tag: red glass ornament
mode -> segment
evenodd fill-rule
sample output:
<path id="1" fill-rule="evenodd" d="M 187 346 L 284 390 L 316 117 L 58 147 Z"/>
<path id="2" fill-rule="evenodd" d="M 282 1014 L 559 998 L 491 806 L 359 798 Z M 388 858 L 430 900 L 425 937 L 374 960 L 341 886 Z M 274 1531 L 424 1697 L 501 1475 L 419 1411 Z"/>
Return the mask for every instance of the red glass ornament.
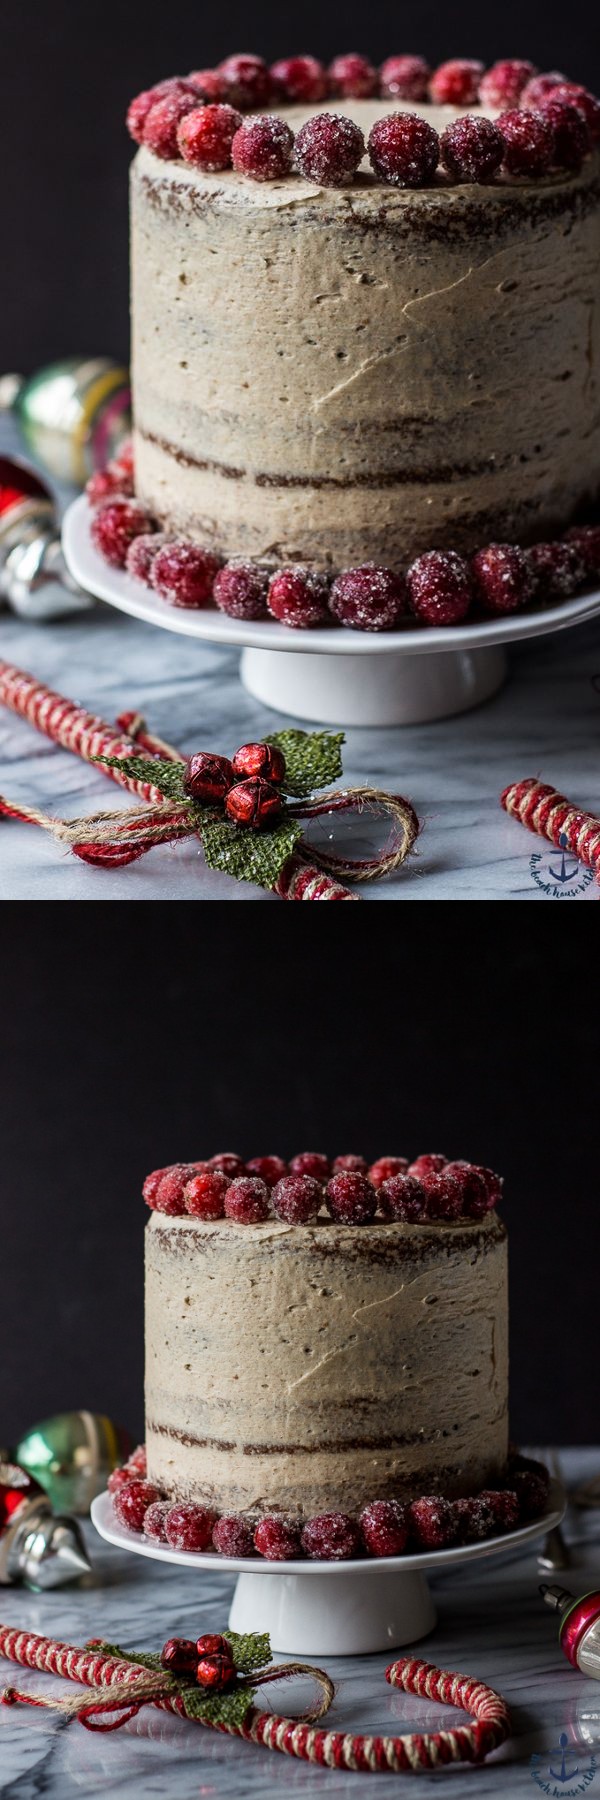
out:
<path id="1" fill-rule="evenodd" d="M 39 1483 L 23 1469 L 15 1464 L 0 1462 L 0 1534 L 6 1529 L 24 1502 L 36 1495 L 41 1495 L 43 1491 Z"/>

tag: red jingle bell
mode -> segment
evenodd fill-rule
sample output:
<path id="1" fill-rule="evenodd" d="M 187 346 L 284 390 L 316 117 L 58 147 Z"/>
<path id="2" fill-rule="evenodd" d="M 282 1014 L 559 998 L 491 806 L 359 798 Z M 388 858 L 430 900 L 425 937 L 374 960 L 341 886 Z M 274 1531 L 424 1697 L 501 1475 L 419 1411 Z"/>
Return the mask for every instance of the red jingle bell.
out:
<path id="1" fill-rule="evenodd" d="M 199 1637 L 196 1644 L 197 1658 L 221 1656 L 233 1663 L 231 1645 L 223 1635 L 215 1633 L 208 1633 Z"/>
<path id="2" fill-rule="evenodd" d="M 184 781 L 185 792 L 200 802 L 222 802 L 234 781 L 234 772 L 231 762 L 226 757 L 206 752 L 199 752 L 192 755 L 188 760 Z"/>
<path id="3" fill-rule="evenodd" d="M 161 1652 L 161 1666 L 170 1673 L 194 1676 L 196 1672 L 197 1656 L 197 1648 L 193 1641 L 180 1638 L 171 1638 L 165 1643 Z"/>
<path id="4" fill-rule="evenodd" d="M 283 781 L 286 769 L 285 758 L 278 748 L 265 742 L 243 744 L 236 752 L 232 760 L 234 772 L 244 780 L 259 776 L 277 785 Z"/>
<path id="5" fill-rule="evenodd" d="M 275 821 L 280 815 L 282 808 L 281 798 L 276 788 L 260 776 L 240 782 L 231 787 L 225 798 L 225 810 L 228 817 L 239 825 L 257 829 L 263 825 Z"/>
<path id="6" fill-rule="evenodd" d="M 196 1673 L 198 1684 L 213 1691 L 221 1691 L 230 1685 L 235 1676 L 235 1669 L 230 1658 L 220 1655 L 203 1657 L 198 1661 Z"/>

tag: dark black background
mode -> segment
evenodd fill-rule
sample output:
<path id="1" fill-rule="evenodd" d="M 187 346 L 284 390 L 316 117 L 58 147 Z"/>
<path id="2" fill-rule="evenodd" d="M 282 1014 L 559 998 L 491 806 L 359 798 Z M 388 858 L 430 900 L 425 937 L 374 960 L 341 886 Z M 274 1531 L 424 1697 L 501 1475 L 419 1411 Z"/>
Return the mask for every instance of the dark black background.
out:
<path id="1" fill-rule="evenodd" d="M 0 1164 L 2 1231 L 0 1270 L 1 1443 L 55 1410 L 81 1406 L 107 1413 L 142 1431 L 142 1178 L 151 1168 L 232 1148 L 246 1155 L 313 1148 L 379 1154 L 442 1150 L 496 1166 L 506 1176 L 505 1211 L 511 1238 L 512 1424 L 521 1442 L 590 1441 L 598 1438 L 598 987 L 589 953 L 557 944 L 556 910 L 509 913 L 493 905 L 465 924 L 460 907 L 378 916 L 377 947 L 366 936 L 369 915 L 287 913 L 287 909 L 90 905 L 86 908 L 3 908 L 0 1062 Z"/>
<path id="2" fill-rule="evenodd" d="M 468 0 L 444 8 L 430 0 L 406 0 L 401 10 L 390 0 L 377 0 L 367 10 L 355 0 L 343 6 L 308 0 L 292 14 L 276 0 L 192 7 L 187 0 L 25 0 L 2 8 L 0 138 L 2 149 L 2 296 L 0 318 L 3 366 L 28 371 L 51 357 L 73 353 L 127 355 L 127 171 L 132 148 L 122 122 L 132 94 L 165 75 L 210 65 L 234 50 L 254 50 L 270 58 L 306 49 L 328 60 L 338 50 L 360 48 L 376 61 L 393 52 L 418 51 L 435 63 L 452 55 L 475 55 L 488 63 L 503 55 L 526 56 L 542 69 L 556 67 L 596 89 L 600 86 L 600 42 L 589 0 L 505 0 L 497 8 Z"/>

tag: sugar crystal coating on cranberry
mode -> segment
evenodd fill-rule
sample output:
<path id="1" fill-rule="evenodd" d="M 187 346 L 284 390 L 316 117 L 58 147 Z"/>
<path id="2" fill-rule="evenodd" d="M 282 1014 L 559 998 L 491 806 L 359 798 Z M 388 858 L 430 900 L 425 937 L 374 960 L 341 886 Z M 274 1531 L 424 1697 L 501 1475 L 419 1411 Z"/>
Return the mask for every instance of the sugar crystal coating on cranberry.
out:
<path id="1" fill-rule="evenodd" d="M 463 557 L 453 551 L 444 552 L 433 550 L 423 554 L 414 561 L 407 573 L 407 582 L 412 610 L 422 622 L 432 626 L 448 626 L 459 623 L 468 614 L 473 596 L 473 588 L 468 565 Z"/>
<path id="2" fill-rule="evenodd" d="M 272 1198 L 276 1216 L 290 1224 L 300 1224 L 312 1222 L 316 1217 L 322 1202 L 322 1189 L 320 1183 L 312 1177 L 306 1175 L 290 1174 L 282 1178 L 273 1189 Z"/>
<path id="3" fill-rule="evenodd" d="M 167 1542 L 175 1550 L 202 1551 L 210 1547 L 213 1529 L 216 1522 L 217 1513 L 194 1502 L 172 1504 L 165 1520 L 165 1530 Z"/>
<path id="4" fill-rule="evenodd" d="M 458 106 L 467 106 L 476 101 L 480 84 L 484 71 L 484 64 L 474 59 L 452 59 L 440 65 L 433 74 L 429 88 L 431 99 L 438 104 L 448 104 Z"/>
<path id="5" fill-rule="evenodd" d="M 178 147 L 185 163 L 208 172 L 217 172 L 230 168 L 232 160 L 232 144 L 242 122 L 242 114 L 226 103 L 206 104 L 189 112 L 180 121 L 177 134 Z"/>
<path id="6" fill-rule="evenodd" d="M 158 1500 L 152 1503 L 144 1513 L 143 1524 L 143 1534 L 153 1542 L 162 1543 L 167 1542 L 166 1533 L 166 1519 L 171 1507 L 171 1501 Z"/>
<path id="7" fill-rule="evenodd" d="M 254 1542 L 252 1529 L 245 1519 L 239 1516 L 225 1516 L 218 1520 L 213 1529 L 212 1542 L 219 1554 L 231 1557 L 248 1557 L 254 1554 Z"/>
<path id="8" fill-rule="evenodd" d="M 147 1475 L 147 1454 L 145 1444 L 138 1444 L 130 1454 L 127 1460 L 127 1468 L 128 1468 L 143 1476 Z"/>
<path id="9" fill-rule="evenodd" d="M 286 771 L 285 757 L 277 746 L 264 742 L 243 744 L 236 751 L 232 760 L 233 769 L 238 776 L 248 778 L 259 775 L 277 785 L 283 782 Z M 281 1164 L 279 1174 L 287 1172 L 286 1164 Z M 274 1159 L 280 1163 L 282 1159 Z"/>
<path id="10" fill-rule="evenodd" d="M 584 158 L 590 148 L 590 133 L 585 117 L 576 104 L 557 97 L 555 91 L 543 102 L 542 109 L 544 117 L 549 121 L 553 135 L 553 165 L 561 170 L 576 171 L 580 168 Z"/>
<path id="11" fill-rule="evenodd" d="M 185 1188 L 188 1182 L 197 1172 L 193 1164 L 178 1164 L 166 1171 L 158 1185 L 152 1204 L 154 1210 L 173 1216 L 182 1216 L 186 1210 L 184 1196 Z"/>
<path id="12" fill-rule="evenodd" d="M 502 162 L 504 149 L 502 136 L 497 126 L 485 116 L 466 115 L 453 122 L 445 129 L 440 140 L 440 152 L 441 162 L 451 177 L 457 182 L 486 184 L 492 182 Z"/>
<path id="13" fill-rule="evenodd" d="M 125 1466 L 112 1470 L 107 1481 L 107 1488 L 110 1493 L 114 1495 L 123 1487 L 138 1478 L 136 1471 Z"/>
<path id="14" fill-rule="evenodd" d="M 444 1174 L 452 1176 L 458 1184 L 461 1197 L 461 1213 L 467 1217 L 476 1218 L 483 1217 L 489 1209 L 488 1188 L 482 1172 L 474 1166 L 467 1163 L 455 1162 L 447 1164 Z"/>
<path id="15" fill-rule="evenodd" d="M 91 476 L 86 484 L 85 492 L 90 505 L 95 506 L 118 495 L 130 499 L 133 495 L 133 479 L 131 471 L 123 464 L 115 459 L 110 462 L 104 469 L 98 470 Z"/>
<path id="16" fill-rule="evenodd" d="M 491 544 L 474 555 L 471 560 L 471 571 L 475 581 L 476 595 L 487 612 L 496 615 L 509 614 L 525 605 L 533 596 L 534 584 L 527 556 L 519 546 L 507 544 Z"/>
<path id="17" fill-rule="evenodd" d="M 563 84 L 567 78 L 557 70 L 534 75 L 526 84 L 519 97 L 520 106 L 527 110 L 536 110 L 540 105 L 555 88 Z"/>
<path id="18" fill-rule="evenodd" d="M 380 87 L 382 96 L 415 101 L 426 99 L 431 73 L 430 67 L 422 56 L 406 54 L 388 57 L 380 69 Z"/>
<path id="19" fill-rule="evenodd" d="M 202 69 L 190 73 L 188 80 L 200 98 L 209 103 L 216 103 L 226 101 L 228 96 L 228 86 L 226 81 L 217 69 Z"/>
<path id="20" fill-rule="evenodd" d="M 289 58 L 281 59 L 272 65 L 270 72 L 277 96 L 286 100 L 301 103 L 315 102 L 326 97 L 328 90 L 327 74 L 323 64 L 310 55 L 301 55 Z"/>
<path id="21" fill-rule="evenodd" d="M 433 127 L 419 115 L 406 112 L 388 115 L 376 121 L 371 129 L 368 140 L 368 154 L 374 173 L 386 183 L 402 187 L 415 188 L 429 185 L 433 182 L 439 159 L 439 137 Z"/>
<path id="22" fill-rule="evenodd" d="M 547 173 L 551 167 L 553 155 L 553 134 L 551 126 L 544 113 L 539 111 L 510 110 L 501 114 L 497 122 L 504 141 L 504 165 L 508 173 L 516 176 L 533 177 Z"/>
<path id="23" fill-rule="evenodd" d="M 210 1221 L 218 1220 L 224 1216 L 224 1201 L 230 1182 L 226 1175 L 216 1170 L 206 1171 L 193 1177 L 184 1190 L 185 1210 L 193 1217 Z"/>
<path id="24" fill-rule="evenodd" d="M 143 1198 L 150 1207 L 154 1209 L 158 1189 L 164 1175 L 169 1172 L 169 1168 L 163 1168 L 151 1172 L 147 1175 L 144 1181 L 142 1190 Z"/>
<path id="25" fill-rule="evenodd" d="M 265 618 L 267 611 L 266 599 L 269 576 L 268 571 L 257 564 L 239 558 L 232 559 L 219 570 L 215 578 L 213 589 L 213 598 L 218 608 L 229 616 L 249 620 Z"/>
<path id="26" fill-rule="evenodd" d="M 573 526 L 565 534 L 566 541 L 573 544 L 579 555 L 585 576 L 589 576 L 600 573 L 600 526 Z"/>
<path id="27" fill-rule="evenodd" d="M 143 533 L 133 539 L 127 550 L 125 565 L 128 573 L 135 578 L 149 585 L 151 569 L 155 558 L 164 546 L 170 541 L 168 533 L 157 532 Z"/>
<path id="28" fill-rule="evenodd" d="M 254 1533 L 254 1547 L 267 1560 L 281 1561 L 296 1559 L 301 1556 L 302 1550 L 299 1528 L 292 1522 L 279 1517 L 266 1517 L 259 1522 Z"/>
<path id="29" fill-rule="evenodd" d="M 409 1517 L 408 1508 L 400 1503 L 393 1501 L 376 1501 L 366 1506 L 360 1516 L 360 1528 L 365 1547 L 370 1554 L 377 1557 L 384 1557 L 401 1554 L 405 1548 L 409 1537 Z"/>
<path id="30" fill-rule="evenodd" d="M 421 1175 L 420 1182 L 425 1192 L 426 1214 L 428 1219 L 452 1221 L 460 1216 L 462 1209 L 462 1193 L 460 1185 L 455 1176 L 445 1169 L 437 1173 L 425 1173 Z"/>
<path id="31" fill-rule="evenodd" d="M 480 1541 L 492 1535 L 494 1531 L 494 1513 L 487 1499 L 481 1500 L 478 1495 L 457 1499 L 451 1502 L 454 1525 L 454 1541 L 462 1544 Z"/>
<path id="32" fill-rule="evenodd" d="M 329 66 L 328 75 L 333 93 L 341 97 L 352 98 L 366 98 L 376 93 L 378 84 L 377 70 L 365 57 L 357 53 L 345 53 L 336 56 Z"/>
<path id="33" fill-rule="evenodd" d="M 518 1499 L 515 1489 L 498 1489 L 482 1490 L 477 1498 L 489 1506 L 493 1524 L 493 1530 L 497 1533 L 514 1529 L 518 1523 L 519 1513 L 519 1506 Z"/>
<path id="34" fill-rule="evenodd" d="M 136 1532 L 142 1532 L 145 1514 L 150 1505 L 162 1499 L 160 1491 L 155 1485 L 146 1480 L 138 1479 L 121 1486 L 117 1492 L 113 1494 L 113 1505 L 116 1516 L 122 1525 Z"/>
<path id="35" fill-rule="evenodd" d="M 441 1153 L 428 1153 L 420 1155 L 409 1164 L 408 1171 L 410 1175 L 420 1179 L 422 1175 L 440 1172 L 447 1164 L 448 1158 Z"/>
<path id="36" fill-rule="evenodd" d="M 265 1183 L 257 1177 L 249 1177 L 239 1176 L 232 1181 L 225 1197 L 225 1215 L 237 1222 L 251 1224 L 264 1222 L 270 1215 L 269 1191 Z"/>
<path id="37" fill-rule="evenodd" d="M 310 1519 L 303 1528 L 301 1539 L 303 1548 L 311 1560 L 346 1560 L 356 1557 L 360 1552 L 360 1533 L 357 1523 L 349 1515 L 331 1511 Z"/>
<path id="38" fill-rule="evenodd" d="M 366 1157 L 357 1154 L 343 1154 L 335 1158 L 333 1164 L 332 1173 L 334 1174 L 347 1172 L 354 1173 L 368 1174 L 368 1165 Z"/>
<path id="39" fill-rule="evenodd" d="M 266 1155 L 250 1159 L 246 1165 L 246 1174 L 257 1177 L 263 1181 L 269 1189 L 273 1189 L 288 1174 L 287 1165 L 283 1159 L 276 1155 Z"/>
<path id="40" fill-rule="evenodd" d="M 197 107 L 198 98 L 190 88 L 190 92 L 178 92 L 169 94 L 154 103 L 147 115 L 144 125 L 143 144 L 162 160 L 177 160 L 179 155 L 178 128 L 185 114 Z"/>
<path id="41" fill-rule="evenodd" d="M 333 582 L 329 602 L 331 611 L 340 622 L 350 628 L 365 631 L 382 631 L 394 629 L 407 610 L 407 592 L 403 575 L 368 562 L 360 567 L 342 572 Z"/>
<path id="42" fill-rule="evenodd" d="M 154 589 L 172 605 L 185 608 L 203 607 L 211 597 L 213 583 L 219 568 L 219 559 L 210 552 L 190 542 L 176 540 L 164 546 L 153 563 L 151 571 L 151 582 Z"/>
<path id="43" fill-rule="evenodd" d="M 209 1159 L 208 1166 L 222 1171 L 233 1179 L 245 1173 L 245 1162 L 237 1153 L 218 1153 Z"/>
<path id="44" fill-rule="evenodd" d="M 310 119 L 300 128 L 295 141 L 295 165 L 306 179 L 322 186 L 339 186 L 351 183 L 366 151 L 362 130 L 350 118 L 337 114 L 322 112 Z"/>
<path id="45" fill-rule="evenodd" d="M 571 540 L 556 540 L 531 546 L 526 553 L 529 568 L 532 574 L 535 594 L 541 597 L 561 599 L 570 597 L 576 593 L 585 579 L 585 566 L 578 546 Z"/>
<path id="46" fill-rule="evenodd" d="M 383 1217 L 405 1223 L 415 1223 L 423 1219 L 427 1213 L 427 1200 L 425 1190 L 418 1178 L 406 1173 L 399 1173 L 386 1178 L 379 1190 L 379 1206 Z"/>
<path id="47" fill-rule="evenodd" d="M 291 565 L 282 568 L 270 579 L 267 600 L 268 609 L 272 616 L 293 629 L 305 629 L 319 626 L 329 622 L 328 606 L 329 586 L 326 576 L 300 565 Z"/>
<path id="48" fill-rule="evenodd" d="M 290 1172 L 294 1174 L 303 1174 L 311 1176 L 321 1183 L 325 1183 L 328 1179 L 331 1172 L 331 1163 L 327 1156 L 322 1153 L 299 1153 L 292 1158 L 290 1164 Z"/>
<path id="49" fill-rule="evenodd" d="M 600 99 L 594 95 L 581 85 L 571 82 L 563 82 L 552 90 L 548 98 L 550 103 L 560 100 L 574 106 L 582 115 L 588 128 L 589 135 L 591 142 L 598 142 L 600 138 Z M 541 102 L 541 109 L 545 110 L 547 103 L 545 99 Z"/>
<path id="50" fill-rule="evenodd" d="M 451 1503 L 442 1497 L 434 1495 L 420 1498 L 409 1506 L 409 1513 L 411 1534 L 419 1547 L 426 1550 L 444 1548 L 454 1542 L 456 1531 L 456 1524 Z"/>
<path id="51" fill-rule="evenodd" d="M 119 568 L 124 568 L 129 547 L 135 537 L 152 531 L 153 521 L 143 507 L 136 502 L 125 500 L 116 500 L 102 505 L 96 513 L 91 523 L 90 534 L 95 548 L 109 565 Z"/>
<path id="52" fill-rule="evenodd" d="M 173 77 L 154 85 L 153 87 L 140 93 L 131 101 L 126 117 L 127 128 L 134 141 L 140 144 L 144 141 L 144 137 L 146 121 L 151 110 L 159 101 L 170 96 L 189 96 L 191 105 L 193 101 L 193 85 L 185 78 Z"/>
<path id="53" fill-rule="evenodd" d="M 503 1179 L 494 1171 L 486 1166 L 478 1165 L 470 1165 L 472 1169 L 481 1179 L 485 1186 L 487 1195 L 488 1211 L 494 1208 L 502 1201 L 503 1185 Z"/>
<path id="54" fill-rule="evenodd" d="M 479 99 L 482 105 L 498 110 L 508 109 L 517 105 L 526 85 L 536 74 L 535 66 L 526 60 L 514 59 L 499 60 L 484 73 L 479 85 Z"/>
<path id="55" fill-rule="evenodd" d="M 196 752 L 187 761 L 184 778 L 184 787 L 187 794 L 202 803 L 221 802 L 234 782 L 234 773 L 232 765 L 228 758 L 209 752 Z"/>
<path id="56" fill-rule="evenodd" d="M 408 1158 L 389 1156 L 382 1156 L 373 1163 L 368 1170 L 368 1177 L 374 1187 L 379 1190 L 385 1181 L 396 1175 L 406 1173 L 408 1166 Z"/>
<path id="57" fill-rule="evenodd" d="M 331 1217 L 340 1222 L 352 1224 L 365 1224 L 374 1218 L 377 1206 L 377 1193 L 365 1176 L 359 1173 L 343 1172 L 333 1175 L 327 1186 L 325 1193 L 326 1204 Z"/>
<path id="58" fill-rule="evenodd" d="M 520 1519 L 526 1521 L 542 1514 L 546 1510 L 548 1501 L 548 1477 L 546 1471 L 537 1473 L 532 1469 L 511 1470 L 511 1486 L 517 1497 Z"/>
<path id="59" fill-rule="evenodd" d="M 232 145 L 232 162 L 236 171 L 258 181 L 270 181 L 284 178 L 290 170 L 295 137 L 286 122 L 276 115 L 262 115 L 240 125 L 234 137 Z"/>
<path id="60" fill-rule="evenodd" d="M 274 822 L 279 818 L 282 810 L 282 801 L 279 789 L 270 782 L 259 776 L 235 782 L 229 790 L 225 800 L 225 811 L 228 818 L 242 827 L 257 829 Z"/>
<path id="61" fill-rule="evenodd" d="M 243 111 L 258 109 L 270 101 L 272 90 L 272 81 L 268 67 L 262 58 L 251 54 L 236 54 L 225 59 L 219 66 L 217 72 L 225 82 L 229 98 L 232 104 Z"/>

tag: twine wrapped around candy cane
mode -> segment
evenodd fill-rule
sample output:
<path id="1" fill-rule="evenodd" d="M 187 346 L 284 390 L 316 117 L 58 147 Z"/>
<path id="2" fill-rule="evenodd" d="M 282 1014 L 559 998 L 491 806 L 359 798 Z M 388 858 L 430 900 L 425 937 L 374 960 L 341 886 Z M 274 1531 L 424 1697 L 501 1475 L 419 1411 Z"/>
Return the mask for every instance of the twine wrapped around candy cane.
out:
<path id="1" fill-rule="evenodd" d="M 440 1670 L 420 1660 L 402 1658 L 386 1668 L 386 1681 L 406 1692 L 461 1708 L 474 1715 L 472 1723 L 432 1733 L 413 1733 L 402 1736 L 384 1736 L 332 1731 L 310 1722 L 309 1716 L 301 1720 L 261 1712 L 252 1706 L 243 1723 L 216 1722 L 209 1727 L 326 1767 L 366 1772 L 414 1772 L 462 1762 L 480 1762 L 511 1734 L 511 1722 L 504 1698 L 484 1684 L 460 1674 Z M 94 1689 L 96 1698 L 88 1703 L 84 1697 L 74 1703 L 53 1701 L 46 1696 L 23 1694 L 9 1687 L 2 1696 L 5 1704 L 53 1705 L 59 1710 L 67 1710 L 89 1729 L 111 1730 L 128 1721 L 144 1703 L 187 1717 L 182 1697 L 159 1692 L 162 1677 L 149 1675 L 147 1668 L 99 1653 L 91 1644 L 85 1650 L 0 1625 L 0 1654 L 24 1666 L 69 1677 Z M 305 1665 L 284 1665 L 282 1669 L 265 1671 L 263 1679 L 283 1679 L 301 1671 L 318 1677 L 324 1693 L 318 1711 L 321 1717 L 333 1698 L 333 1685 L 323 1671 L 307 1669 Z M 118 1705 L 122 1710 L 112 1724 L 102 1718 Z M 113 1686 L 116 1692 L 104 1699 L 99 1690 Z"/>
<path id="2" fill-rule="evenodd" d="M 501 804 L 508 813 L 516 818 L 532 832 L 542 836 L 556 846 L 567 850 L 582 863 L 594 871 L 596 880 L 600 885 L 600 818 L 576 808 L 562 795 L 553 788 L 533 778 L 528 778 L 505 789 L 501 796 Z"/>

